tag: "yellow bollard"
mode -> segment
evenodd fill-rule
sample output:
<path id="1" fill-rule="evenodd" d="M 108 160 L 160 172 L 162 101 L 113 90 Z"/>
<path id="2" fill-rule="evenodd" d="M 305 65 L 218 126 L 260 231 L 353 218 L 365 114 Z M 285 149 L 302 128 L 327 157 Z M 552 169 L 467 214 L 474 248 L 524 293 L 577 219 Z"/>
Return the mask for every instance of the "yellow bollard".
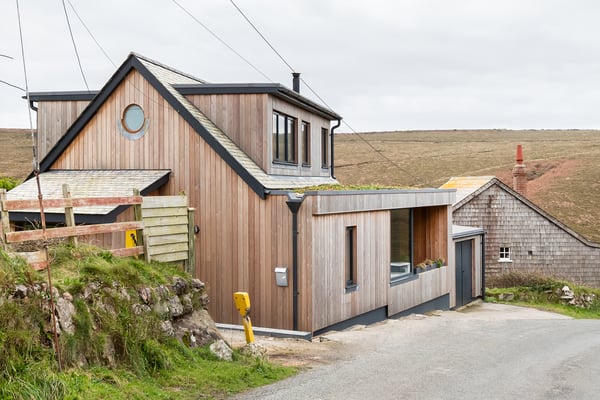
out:
<path id="1" fill-rule="evenodd" d="M 247 344 L 254 343 L 254 335 L 252 330 L 252 326 L 250 318 L 250 301 L 249 296 L 247 292 L 235 292 L 233 295 L 235 304 L 242 318 L 245 334 Z"/>

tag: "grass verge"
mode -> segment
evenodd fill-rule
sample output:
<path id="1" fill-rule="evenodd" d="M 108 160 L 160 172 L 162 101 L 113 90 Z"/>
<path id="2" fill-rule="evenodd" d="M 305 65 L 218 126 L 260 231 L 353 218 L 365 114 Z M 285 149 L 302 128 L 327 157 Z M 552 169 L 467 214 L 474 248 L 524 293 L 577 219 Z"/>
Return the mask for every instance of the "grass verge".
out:
<path id="1" fill-rule="evenodd" d="M 591 288 L 577 285 L 568 281 L 533 273 L 512 272 L 492 277 L 487 284 L 492 287 L 486 289 L 486 301 L 525 306 L 558 313 L 578 319 L 600 319 L 600 289 Z"/>

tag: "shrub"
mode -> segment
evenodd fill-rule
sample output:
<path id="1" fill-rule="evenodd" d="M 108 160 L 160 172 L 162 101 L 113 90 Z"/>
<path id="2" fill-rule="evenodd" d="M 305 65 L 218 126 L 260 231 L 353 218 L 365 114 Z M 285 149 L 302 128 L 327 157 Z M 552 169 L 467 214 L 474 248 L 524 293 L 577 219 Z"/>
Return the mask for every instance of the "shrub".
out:
<path id="1" fill-rule="evenodd" d="M 9 177 L 0 177 L 0 189 L 4 188 L 2 189 L 10 190 L 17 186 L 20 182 L 17 179 Z"/>

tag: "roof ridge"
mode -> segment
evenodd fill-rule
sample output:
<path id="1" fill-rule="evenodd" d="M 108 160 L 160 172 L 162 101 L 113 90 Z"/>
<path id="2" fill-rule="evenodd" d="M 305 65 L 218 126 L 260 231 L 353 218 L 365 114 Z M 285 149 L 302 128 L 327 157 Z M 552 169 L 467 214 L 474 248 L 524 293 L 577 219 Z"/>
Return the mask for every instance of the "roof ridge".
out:
<path id="1" fill-rule="evenodd" d="M 208 82 L 204 80 L 174 68 L 155 60 L 147 57 L 138 53 L 131 51 L 129 54 L 130 57 L 134 57 L 138 59 L 138 60 L 142 60 L 153 64 L 161 68 L 177 74 L 193 80 L 197 81 L 202 84 L 206 83 Z"/>

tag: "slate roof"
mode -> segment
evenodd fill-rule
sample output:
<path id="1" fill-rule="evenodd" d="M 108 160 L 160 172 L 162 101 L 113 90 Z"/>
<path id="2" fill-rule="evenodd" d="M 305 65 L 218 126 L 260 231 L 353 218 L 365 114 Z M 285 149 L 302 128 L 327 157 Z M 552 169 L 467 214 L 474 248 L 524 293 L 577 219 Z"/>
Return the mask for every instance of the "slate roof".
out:
<path id="1" fill-rule="evenodd" d="M 600 247 L 600 244 L 590 241 L 541 208 L 524 196 L 512 189 L 497 178 L 493 176 L 472 176 L 468 177 L 453 177 L 439 188 L 456 189 L 457 191 L 456 201 L 453 205 L 453 211 L 456 211 L 483 192 L 495 185 L 511 195 L 527 207 L 528 207 L 541 216 L 579 241 L 590 247 Z"/>
<path id="2" fill-rule="evenodd" d="M 88 106 L 57 143 L 40 163 L 41 172 L 47 171 L 78 133 L 131 70 L 135 69 L 146 79 L 193 128 L 261 198 L 265 198 L 270 190 L 290 189 L 327 184 L 338 183 L 335 179 L 328 177 L 303 177 L 268 175 L 222 131 L 179 92 L 175 86 L 195 87 L 206 82 L 199 79 L 132 52 L 98 94 L 94 97 Z"/>
<path id="3" fill-rule="evenodd" d="M 40 174 L 40 186 L 43 197 L 48 199 L 63 198 L 62 185 L 67 183 L 72 197 L 100 197 L 129 196 L 133 195 L 133 189 L 139 189 L 142 195 L 146 195 L 159 188 L 168 181 L 170 170 L 139 170 L 52 170 Z M 119 207 L 109 206 L 96 206 L 94 207 L 75 207 L 74 211 L 77 222 L 98 222 L 106 220 L 113 220 Z M 7 193 L 7 199 L 11 200 L 28 199 L 36 199 L 38 194 L 36 178 L 31 178 Z M 25 210 L 21 212 L 11 212 L 11 220 L 18 221 L 23 221 L 31 219 L 38 219 L 39 209 L 37 210 Z M 64 209 L 47 209 L 45 211 L 48 222 L 62 222 L 64 218 Z"/>

